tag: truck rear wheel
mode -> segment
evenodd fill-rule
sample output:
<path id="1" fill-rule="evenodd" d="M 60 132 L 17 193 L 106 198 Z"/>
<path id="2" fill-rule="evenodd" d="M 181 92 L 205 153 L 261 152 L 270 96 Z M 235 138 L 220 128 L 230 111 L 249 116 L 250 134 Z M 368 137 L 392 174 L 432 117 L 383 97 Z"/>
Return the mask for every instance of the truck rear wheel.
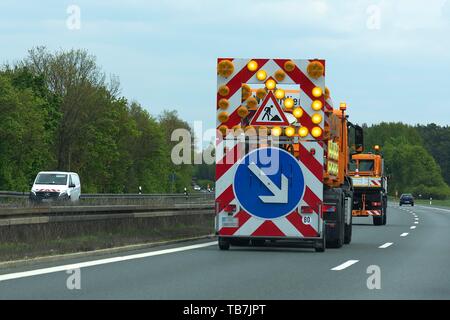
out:
<path id="1" fill-rule="evenodd" d="M 383 216 L 373 216 L 373 224 L 378 226 L 379 225 L 383 225 Z"/>
<path id="2" fill-rule="evenodd" d="M 230 244 L 229 240 L 221 237 L 219 237 L 218 241 L 218 245 L 220 250 L 229 250 L 230 246 Z"/>

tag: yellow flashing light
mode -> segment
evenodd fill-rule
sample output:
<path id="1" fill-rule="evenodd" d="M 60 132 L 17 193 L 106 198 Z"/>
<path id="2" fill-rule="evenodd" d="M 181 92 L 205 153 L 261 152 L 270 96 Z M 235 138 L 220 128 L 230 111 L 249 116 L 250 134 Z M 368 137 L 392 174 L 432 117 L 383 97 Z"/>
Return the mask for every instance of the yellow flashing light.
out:
<path id="1" fill-rule="evenodd" d="M 271 90 L 275 89 L 276 85 L 276 82 L 272 79 L 270 79 L 266 81 L 265 85 L 267 89 Z"/>
<path id="2" fill-rule="evenodd" d="M 284 100 L 284 107 L 287 109 L 292 109 L 294 105 L 294 100 L 292 98 L 288 98 Z"/>
<path id="3" fill-rule="evenodd" d="M 287 127 L 285 130 L 285 132 L 286 136 L 290 137 L 294 135 L 295 133 L 295 128 L 293 127 Z"/>
<path id="4" fill-rule="evenodd" d="M 312 122 L 315 124 L 320 124 L 322 121 L 322 116 L 319 114 L 318 113 L 314 114 L 311 118 Z"/>
<path id="5" fill-rule="evenodd" d="M 323 105 L 321 101 L 319 100 L 314 100 L 311 105 L 311 106 L 313 110 L 318 111 L 322 109 Z"/>
<path id="6" fill-rule="evenodd" d="M 322 134 L 322 129 L 319 127 L 314 127 L 311 131 L 311 135 L 315 138 L 317 138 L 321 136 Z"/>
<path id="7" fill-rule="evenodd" d="M 256 74 L 256 78 L 261 81 L 263 81 L 267 78 L 267 74 L 265 70 L 259 70 Z"/>
<path id="8" fill-rule="evenodd" d="M 248 70 L 253 72 L 257 70 L 258 66 L 258 63 L 256 61 L 252 60 L 247 64 L 247 66 Z"/>
<path id="9" fill-rule="evenodd" d="M 294 117 L 296 117 L 298 119 L 302 117 L 303 115 L 303 109 L 299 107 L 298 107 L 294 109 L 293 112 Z"/>
<path id="10" fill-rule="evenodd" d="M 312 90 L 312 95 L 317 98 L 321 97 L 323 93 L 323 92 L 322 88 L 318 87 L 314 87 Z"/>
<path id="11" fill-rule="evenodd" d="M 274 126 L 271 130 L 271 135 L 276 136 L 280 136 L 282 133 L 282 128 L 278 126 Z"/>
<path id="12" fill-rule="evenodd" d="M 309 131 L 307 127 L 301 127 L 299 130 L 299 136 L 302 137 L 306 137 L 309 133 Z"/>
<path id="13" fill-rule="evenodd" d="M 275 92 L 275 97 L 278 99 L 283 99 L 285 96 L 285 91 L 282 89 L 277 89 Z"/>

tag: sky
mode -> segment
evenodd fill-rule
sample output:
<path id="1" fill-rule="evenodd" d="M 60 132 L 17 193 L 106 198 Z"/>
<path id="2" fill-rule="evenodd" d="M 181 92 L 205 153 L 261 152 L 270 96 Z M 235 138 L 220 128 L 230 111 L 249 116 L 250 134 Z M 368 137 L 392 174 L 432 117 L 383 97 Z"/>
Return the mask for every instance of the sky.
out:
<path id="1" fill-rule="evenodd" d="M 351 122 L 372 124 L 384 121 L 400 121 L 411 124 L 437 123 L 450 126 L 450 0 L 351 0 L 341 1 L 311 0 L 241 0 L 237 1 L 193 0 L 144 1 L 140 0 L 41 1 L 1 0 L 0 5 L 0 63 L 13 63 L 25 57 L 28 49 L 43 44 L 50 50 L 84 48 L 97 57 L 97 61 L 106 74 L 118 76 L 121 83 L 121 94 L 131 101 L 137 101 L 155 117 L 164 110 L 176 109 L 181 117 L 190 123 L 201 120 L 205 129 L 215 127 L 216 67 L 217 57 L 254 58 L 268 58 L 325 59 L 327 66 L 326 84 L 330 89 L 335 104 L 346 101 Z M 73 20 L 77 12 L 80 20 Z"/>

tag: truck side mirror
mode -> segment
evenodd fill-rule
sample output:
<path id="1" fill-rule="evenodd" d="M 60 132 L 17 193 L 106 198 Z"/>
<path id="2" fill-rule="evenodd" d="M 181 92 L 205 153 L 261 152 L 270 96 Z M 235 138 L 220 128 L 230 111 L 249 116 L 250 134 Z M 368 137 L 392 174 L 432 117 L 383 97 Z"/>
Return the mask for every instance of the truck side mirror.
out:
<path id="1" fill-rule="evenodd" d="M 361 153 L 364 151 L 364 142 L 363 131 L 362 127 L 358 126 L 355 126 L 355 148 L 356 152 Z"/>

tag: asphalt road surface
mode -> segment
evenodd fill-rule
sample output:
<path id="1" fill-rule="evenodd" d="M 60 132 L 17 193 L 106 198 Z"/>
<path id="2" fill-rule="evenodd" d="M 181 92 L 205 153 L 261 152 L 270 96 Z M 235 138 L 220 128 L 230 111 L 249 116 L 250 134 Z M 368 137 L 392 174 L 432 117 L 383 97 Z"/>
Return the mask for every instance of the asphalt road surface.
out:
<path id="1" fill-rule="evenodd" d="M 310 249 L 300 248 L 266 248 L 232 247 L 230 251 L 219 251 L 216 242 L 206 241 L 156 248 L 151 251 L 131 252 L 113 256 L 31 266 L 0 271 L 0 299 L 450 299 L 450 210 L 424 207 L 399 207 L 393 204 L 389 208 L 387 226 L 373 226 L 371 218 L 354 219 L 353 242 L 340 249 L 328 249 L 323 253 L 317 253 Z M 66 270 L 80 267 L 78 279 L 76 272 L 68 274 Z M 67 282 L 71 288 L 80 284 L 80 289 L 68 289 Z"/>

